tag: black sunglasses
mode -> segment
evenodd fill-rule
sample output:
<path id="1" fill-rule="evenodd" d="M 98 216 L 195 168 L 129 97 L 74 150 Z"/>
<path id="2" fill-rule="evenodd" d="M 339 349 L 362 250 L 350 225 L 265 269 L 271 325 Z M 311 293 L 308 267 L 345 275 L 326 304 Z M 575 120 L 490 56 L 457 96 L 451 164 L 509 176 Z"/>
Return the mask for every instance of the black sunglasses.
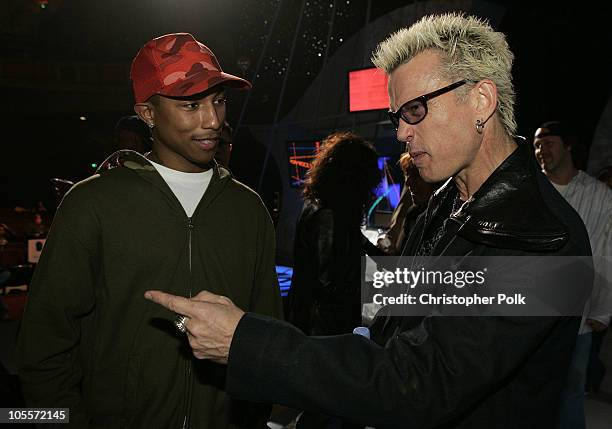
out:
<path id="1" fill-rule="evenodd" d="M 438 96 L 451 91 L 467 83 L 467 80 L 461 80 L 439 89 L 408 101 L 401 106 L 396 112 L 389 110 L 388 114 L 391 122 L 397 130 L 399 123 L 400 118 L 407 123 L 413 125 L 417 124 L 425 118 L 428 112 L 427 101 Z"/>

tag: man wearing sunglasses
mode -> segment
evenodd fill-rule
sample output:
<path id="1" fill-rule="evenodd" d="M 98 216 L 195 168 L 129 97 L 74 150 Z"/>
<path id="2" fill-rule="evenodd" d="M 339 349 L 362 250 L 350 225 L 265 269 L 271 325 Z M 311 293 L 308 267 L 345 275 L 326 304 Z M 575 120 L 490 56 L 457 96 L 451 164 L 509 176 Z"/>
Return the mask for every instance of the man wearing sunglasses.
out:
<path id="1" fill-rule="evenodd" d="M 224 297 L 204 292 L 190 300 L 150 290 L 144 296 L 188 317 L 187 324 L 195 357 L 228 364 L 227 391 L 239 398 L 264 400 L 341 417 L 352 423 L 377 427 L 428 428 L 553 428 L 558 416 L 559 401 L 579 323 L 579 317 L 458 316 L 413 318 L 377 316 L 371 329 L 371 341 L 355 334 L 330 337 L 308 337 L 290 325 L 262 316 L 243 312 Z M 538 170 L 529 146 L 514 139 L 516 128 L 513 110 L 514 96 L 511 74 L 513 58 L 504 36 L 479 19 L 455 14 L 425 17 L 409 28 L 398 31 L 379 45 L 372 62 L 389 75 L 390 119 L 396 127 L 398 141 L 404 142 L 422 178 L 431 183 L 449 179 L 432 197 L 405 248 L 405 255 L 446 256 L 526 257 L 591 255 L 587 235 L 581 220 Z M 579 273 L 588 278 L 590 270 Z"/>

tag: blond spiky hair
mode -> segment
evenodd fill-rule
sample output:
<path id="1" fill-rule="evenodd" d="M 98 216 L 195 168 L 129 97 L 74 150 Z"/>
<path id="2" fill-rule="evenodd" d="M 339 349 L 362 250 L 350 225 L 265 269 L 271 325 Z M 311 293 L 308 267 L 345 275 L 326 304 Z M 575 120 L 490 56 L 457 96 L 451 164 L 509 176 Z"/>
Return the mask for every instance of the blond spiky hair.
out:
<path id="1" fill-rule="evenodd" d="M 438 73 L 441 77 L 451 80 L 465 79 L 476 83 L 484 79 L 490 79 L 497 85 L 499 120 L 509 134 L 514 135 L 517 127 L 514 115 L 515 95 L 511 78 L 511 70 L 514 57 L 503 34 L 495 31 L 487 22 L 478 18 L 455 13 L 432 15 L 424 17 L 408 28 L 401 29 L 379 44 L 372 57 L 374 65 L 389 74 L 401 65 L 409 61 L 423 51 L 432 49 L 440 51 L 441 64 Z"/>

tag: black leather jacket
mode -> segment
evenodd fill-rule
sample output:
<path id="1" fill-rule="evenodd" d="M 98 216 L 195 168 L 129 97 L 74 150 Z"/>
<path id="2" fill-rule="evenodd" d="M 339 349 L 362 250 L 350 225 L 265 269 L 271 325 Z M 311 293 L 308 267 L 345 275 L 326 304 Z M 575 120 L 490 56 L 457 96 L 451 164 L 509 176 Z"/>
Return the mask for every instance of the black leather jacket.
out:
<path id="1" fill-rule="evenodd" d="M 456 212 L 451 215 L 456 235 L 455 239 L 463 239 L 475 244 L 495 248 L 520 251 L 531 253 L 553 253 L 558 252 L 565 254 L 576 248 L 572 245 L 567 246 L 569 239 L 581 241 L 586 231 L 583 223 L 575 211 L 562 199 L 546 177 L 541 173 L 530 148 L 526 142 L 519 141 L 519 146 L 485 182 L 475 194 Z M 421 243 L 424 233 L 441 207 L 457 196 L 457 188 L 450 178 L 430 199 L 426 212 L 421 216 L 415 229 L 419 233 L 411 237 L 402 254 L 409 255 L 414 254 Z M 437 247 L 432 254 L 437 255 L 450 252 L 452 248 L 444 249 Z M 456 243 L 441 243 L 447 245 Z"/>
<path id="2" fill-rule="evenodd" d="M 479 365 L 485 373 L 463 380 L 464 393 L 440 386 L 449 401 L 467 406 L 467 401 L 461 397 L 471 391 L 484 394 L 479 403 L 463 415 L 457 414 L 444 425 L 426 425 L 422 427 L 477 428 L 493 425 L 497 428 L 551 427 L 557 416 L 558 399 L 564 383 L 579 324 L 579 317 L 547 318 L 543 317 L 515 318 L 434 317 L 418 320 L 408 317 L 385 317 L 383 312 L 372 325 L 372 338 L 379 344 L 395 348 L 417 331 L 443 345 L 444 351 L 427 351 L 429 340 L 414 348 L 423 360 L 418 365 L 435 366 L 435 359 L 441 359 L 448 366 L 462 372 Z M 526 143 L 519 141 L 518 148 L 498 168 L 469 200 L 450 216 L 445 235 L 433 249 L 432 256 L 527 256 L 531 255 L 586 256 L 591 254 L 586 228 L 579 216 L 558 193 L 539 169 L 531 149 Z M 403 255 L 415 255 L 437 213 L 455 199 L 458 191 L 453 181 L 449 180 L 431 197 L 427 210 L 419 219 L 415 230 L 419 232 L 410 236 Z M 474 341 L 473 357 L 468 353 L 463 356 L 457 349 Z M 486 384 L 499 391 L 494 395 L 486 392 Z M 415 389 L 426 395 L 437 388 Z M 442 383 L 437 373 L 429 383 Z M 585 273 L 584 282 L 589 283 L 589 273 Z M 529 391 L 539 392 L 531 397 Z"/>

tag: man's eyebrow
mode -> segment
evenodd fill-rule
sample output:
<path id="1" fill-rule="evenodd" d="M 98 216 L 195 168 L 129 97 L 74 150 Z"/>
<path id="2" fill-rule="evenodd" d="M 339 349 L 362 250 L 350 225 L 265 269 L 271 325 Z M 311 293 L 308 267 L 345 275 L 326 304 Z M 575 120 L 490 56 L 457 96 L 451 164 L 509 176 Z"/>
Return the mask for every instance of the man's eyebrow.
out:
<path id="1" fill-rule="evenodd" d="M 543 138 L 549 136 L 556 135 L 550 132 L 546 131 L 547 132 L 542 132 L 535 135 L 534 137 L 537 138 Z"/>

